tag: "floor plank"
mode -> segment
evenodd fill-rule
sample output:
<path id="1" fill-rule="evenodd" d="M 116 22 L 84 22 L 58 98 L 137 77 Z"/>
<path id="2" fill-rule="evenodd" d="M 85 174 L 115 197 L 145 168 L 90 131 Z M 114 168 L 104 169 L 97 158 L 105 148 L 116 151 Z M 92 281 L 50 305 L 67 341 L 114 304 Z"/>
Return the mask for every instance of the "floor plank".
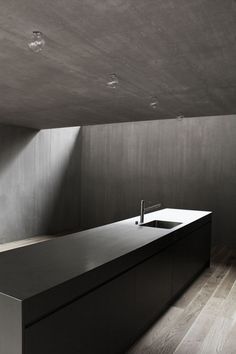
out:
<path id="1" fill-rule="evenodd" d="M 227 336 L 233 325 L 233 320 L 230 319 L 223 316 L 218 316 L 211 327 L 207 335 L 202 343 L 201 347 L 198 353 L 222 353 L 224 343 L 225 343 Z"/>
<path id="2" fill-rule="evenodd" d="M 216 293 L 213 295 L 216 297 L 222 298 L 226 298 L 232 288 L 236 278 L 236 261 L 234 260 L 224 280 L 221 284 L 217 289 Z"/>
<path id="3" fill-rule="evenodd" d="M 169 328 L 172 322 L 178 318 L 179 318 L 183 311 L 183 309 L 173 306 L 171 306 L 166 312 L 158 321 L 158 322 L 153 325 L 140 339 L 137 343 L 136 345 L 132 346 L 133 347 L 129 350 L 129 354 L 143 353 L 147 353 L 148 349 L 158 337 L 158 333 L 162 332 L 163 334 Z"/>
<path id="4" fill-rule="evenodd" d="M 221 352 L 225 354 L 235 354 L 236 350 L 236 323 L 234 323 L 234 325 L 231 329 L 227 335 L 225 342 L 222 348 Z"/>
<path id="5" fill-rule="evenodd" d="M 196 320 L 190 328 L 186 335 L 182 341 L 176 349 L 174 353 L 179 354 L 184 354 L 195 353 L 200 352 L 201 346 L 202 348 L 202 343 L 209 332 L 210 328 L 214 322 L 218 315 L 220 305 L 221 305 L 224 300 L 222 299 L 212 297 L 208 302 L 205 307 L 201 312 Z"/>
<path id="6" fill-rule="evenodd" d="M 211 268 L 206 270 L 156 323 L 130 349 L 127 354 L 207 354 L 220 353 L 228 354 L 227 350 L 231 353 L 236 353 L 236 263 L 235 250 L 225 247 L 220 248 L 216 247 L 212 253 L 212 261 Z M 234 341 L 229 337 L 230 333 L 235 335 Z"/>

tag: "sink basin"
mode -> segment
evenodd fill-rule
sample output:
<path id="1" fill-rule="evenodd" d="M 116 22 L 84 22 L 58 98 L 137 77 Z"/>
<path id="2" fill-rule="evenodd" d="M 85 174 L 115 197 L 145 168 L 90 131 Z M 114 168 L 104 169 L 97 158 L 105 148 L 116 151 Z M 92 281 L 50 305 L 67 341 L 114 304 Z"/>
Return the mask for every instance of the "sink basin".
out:
<path id="1" fill-rule="evenodd" d="M 154 220 L 149 222 L 148 222 L 141 225 L 141 226 L 145 226 L 149 227 L 158 228 L 170 229 L 177 226 L 181 224 L 180 222 L 164 221 L 158 220 Z"/>

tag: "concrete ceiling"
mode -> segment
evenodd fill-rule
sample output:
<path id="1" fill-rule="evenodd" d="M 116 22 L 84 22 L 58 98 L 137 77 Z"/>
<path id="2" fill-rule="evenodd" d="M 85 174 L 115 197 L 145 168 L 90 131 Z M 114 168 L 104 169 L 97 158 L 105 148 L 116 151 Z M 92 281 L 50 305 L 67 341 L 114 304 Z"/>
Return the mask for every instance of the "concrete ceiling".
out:
<path id="1" fill-rule="evenodd" d="M 0 0 L 0 123 L 20 125 L 36 128 L 43 128 L 169 118 L 182 114 L 186 116 L 198 116 L 232 114 L 236 113 L 236 2 L 232 0 L 52 0 Z M 33 30 L 40 30 L 45 34 L 46 48 L 39 54 L 32 53 L 28 48 L 27 44 Z M 120 80 L 120 86 L 115 90 L 105 87 L 111 73 L 116 73 Z M 152 96 L 157 96 L 159 103 L 157 110 L 153 110 L 148 106 Z"/>

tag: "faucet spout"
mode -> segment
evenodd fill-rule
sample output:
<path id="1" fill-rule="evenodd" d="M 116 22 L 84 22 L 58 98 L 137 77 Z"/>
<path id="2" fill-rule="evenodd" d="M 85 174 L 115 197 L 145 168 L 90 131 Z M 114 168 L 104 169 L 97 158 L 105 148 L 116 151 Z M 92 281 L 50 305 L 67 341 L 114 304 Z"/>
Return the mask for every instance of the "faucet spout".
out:
<path id="1" fill-rule="evenodd" d="M 141 200 L 140 213 L 140 223 L 141 225 L 144 221 L 145 206 L 145 200 Z"/>
<path id="2" fill-rule="evenodd" d="M 161 203 L 155 204 L 148 207 L 145 207 L 146 202 L 144 201 L 146 200 L 141 200 L 140 213 L 140 224 L 143 224 L 144 222 L 144 216 L 146 212 L 149 212 L 153 210 L 153 211 L 160 208 L 161 207 Z"/>

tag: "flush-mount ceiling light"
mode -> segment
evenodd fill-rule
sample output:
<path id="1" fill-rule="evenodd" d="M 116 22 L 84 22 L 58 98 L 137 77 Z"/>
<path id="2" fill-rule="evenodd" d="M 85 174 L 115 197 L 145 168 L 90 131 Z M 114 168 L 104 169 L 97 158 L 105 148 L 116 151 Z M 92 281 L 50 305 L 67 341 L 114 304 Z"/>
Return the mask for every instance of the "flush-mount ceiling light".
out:
<path id="1" fill-rule="evenodd" d="M 107 83 L 107 87 L 114 89 L 118 87 L 119 83 L 119 80 L 116 74 L 111 74 L 108 82 Z"/>
<path id="2" fill-rule="evenodd" d="M 150 104 L 150 107 L 154 110 L 156 110 L 158 107 L 159 103 L 157 98 L 156 97 L 152 97 Z"/>
<path id="3" fill-rule="evenodd" d="M 184 117 L 184 115 L 183 114 L 179 114 L 176 118 L 178 121 L 182 121 Z"/>
<path id="4" fill-rule="evenodd" d="M 33 31 L 32 36 L 28 44 L 29 47 L 33 52 L 37 53 L 41 52 L 45 45 L 45 40 L 44 40 L 42 32 L 38 31 Z"/>

